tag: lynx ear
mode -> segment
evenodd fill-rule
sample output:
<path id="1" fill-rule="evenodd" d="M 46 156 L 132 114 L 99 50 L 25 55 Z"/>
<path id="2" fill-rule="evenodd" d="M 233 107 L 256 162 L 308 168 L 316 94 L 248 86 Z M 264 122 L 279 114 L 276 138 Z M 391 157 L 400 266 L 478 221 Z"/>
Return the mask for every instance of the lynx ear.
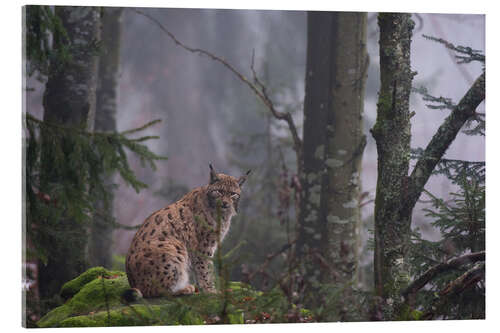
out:
<path id="1" fill-rule="evenodd" d="M 212 163 L 209 163 L 210 173 L 210 184 L 212 184 L 219 180 L 219 179 L 211 164 Z"/>
<path id="2" fill-rule="evenodd" d="M 248 170 L 245 175 L 241 176 L 238 180 L 238 183 L 241 188 L 243 184 L 246 181 L 247 177 L 251 172 L 251 170 Z"/>

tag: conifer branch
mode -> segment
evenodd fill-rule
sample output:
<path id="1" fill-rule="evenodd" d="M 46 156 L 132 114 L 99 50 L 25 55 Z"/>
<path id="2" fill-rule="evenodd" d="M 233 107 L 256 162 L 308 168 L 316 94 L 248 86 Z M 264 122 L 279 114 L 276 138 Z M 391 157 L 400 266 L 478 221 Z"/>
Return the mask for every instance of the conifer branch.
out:
<path id="1" fill-rule="evenodd" d="M 75 133 L 83 135 L 90 137 L 95 136 L 103 136 L 107 137 L 119 135 L 126 135 L 135 133 L 143 130 L 162 121 L 161 119 L 157 119 L 149 122 L 137 128 L 132 129 L 121 132 L 112 132 L 88 131 L 75 127 L 66 126 L 51 122 L 39 119 L 29 113 L 25 113 L 26 120 L 31 121 L 40 125 L 41 126 L 46 126 L 69 132 Z M 135 139 L 128 139 L 132 142 L 140 142 L 152 139 L 159 139 L 159 136 L 145 136 Z"/>
<path id="2" fill-rule="evenodd" d="M 446 118 L 433 137 L 416 164 L 410 176 L 406 205 L 408 212 L 412 210 L 421 194 L 428 180 L 436 166 L 444 155 L 448 148 L 455 139 L 461 128 L 469 119 L 475 115 L 475 111 L 478 106 L 485 98 L 485 73 L 482 73 L 476 80 L 472 86 L 454 108 L 450 115 Z"/>
<path id="3" fill-rule="evenodd" d="M 469 63 L 473 61 L 478 61 L 484 63 L 485 61 L 485 57 L 480 50 L 475 50 L 469 47 L 460 46 L 460 45 L 455 46 L 453 43 L 449 42 L 442 38 L 438 38 L 431 36 L 425 35 L 421 35 L 426 39 L 434 41 L 444 45 L 448 49 L 462 55 L 457 55 L 454 57 L 458 60 L 457 63 L 460 64 L 465 63 Z"/>

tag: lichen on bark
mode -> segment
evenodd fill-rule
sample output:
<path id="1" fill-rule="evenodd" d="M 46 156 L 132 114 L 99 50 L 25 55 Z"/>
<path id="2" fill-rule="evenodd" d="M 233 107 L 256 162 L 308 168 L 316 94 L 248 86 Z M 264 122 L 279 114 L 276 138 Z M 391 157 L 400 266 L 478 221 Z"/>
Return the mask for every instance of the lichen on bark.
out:
<path id="1" fill-rule="evenodd" d="M 306 285 L 305 296 L 313 299 L 305 304 L 321 303 L 321 297 L 317 298 L 319 287 L 317 283 L 343 286 L 342 305 L 348 305 L 348 295 L 356 276 L 357 260 L 357 229 L 360 218 L 358 200 L 360 188 L 357 179 L 360 173 L 361 159 L 366 139 L 362 132 L 363 97 L 368 60 L 366 50 L 366 13 L 339 13 L 316 12 L 308 14 L 308 44 L 303 146 L 304 168 L 303 191 L 299 221 L 301 230 L 297 244 L 298 252 L 303 264 L 303 272 Z M 349 320 L 347 311 L 341 310 L 339 320 Z"/>
<path id="2" fill-rule="evenodd" d="M 377 120 L 372 130 L 372 134 L 376 141 L 378 157 L 378 174 L 375 207 L 375 254 L 374 265 L 376 294 L 386 299 L 390 298 L 397 299 L 401 284 L 404 284 L 408 276 L 407 272 L 408 268 L 405 259 L 410 233 L 411 214 L 404 211 L 404 199 L 407 194 L 411 131 L 409 105 L 409 98 L 414 74 L 411 70 L 410 61 L 410 48 L 412 32 L 414 25 L 410 14 L 381 13 L 378 17 L 378 22 L 380 29 L 380 42 L 381 84 L 377 106 Z"/>

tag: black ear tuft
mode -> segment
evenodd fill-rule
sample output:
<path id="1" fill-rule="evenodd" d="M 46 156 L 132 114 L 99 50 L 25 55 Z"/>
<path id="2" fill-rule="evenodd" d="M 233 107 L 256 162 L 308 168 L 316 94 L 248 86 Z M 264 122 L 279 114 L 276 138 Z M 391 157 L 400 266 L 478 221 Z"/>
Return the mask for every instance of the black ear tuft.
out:
<path id="1" fill-rule="evenodd" d="M 241 188 L 243 184 L 246 181 L 247 177 L 251 172 L 251 170 L 248 170 L 244 176 L 242 176 L 238 179 L 238 183 Z"/>
<path id="2" fill-rule="evenodd" d="M 219 180 L 219 178 L 218 178 L 216 173 L 211 163 L 209 163 L 210 173 L 210 184 L 212 184 Z"/>

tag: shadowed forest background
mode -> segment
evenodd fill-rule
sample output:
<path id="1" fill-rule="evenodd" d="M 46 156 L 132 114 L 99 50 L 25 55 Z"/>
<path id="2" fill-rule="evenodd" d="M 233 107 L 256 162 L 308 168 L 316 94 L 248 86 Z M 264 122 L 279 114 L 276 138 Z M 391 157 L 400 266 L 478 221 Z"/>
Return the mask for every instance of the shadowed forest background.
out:
<path id="1" fill-rule="evenodd" d="M 306 160 L 325 151 L 319 144 L 306 140 L 306 133 L 319 132 L 316 124 L 305 125 L 304 114 L 323 105 L 306 96 L 308 71 L 322 72 L 321 61 L 330 44 L 319 40 L 315 62 L 312 29 L 322 29 L 321 22 L 330 22 L 325 12 L 315 25 L 308 23 L 308 12 L 278 11 L 146 8 L 138 11 L 123 9 L 117 16 L 118 28 L 111 39 L 118 42 L 115 113 L 98 124 L 98 112 L 93 130 L 122 132 L 140 127 L 156 119 L 163 120 L 143 129 L 136 137 L 160 136 L 154 140 L 139 141 L 149 152 L 125 150 L 130 169 L 142 187 L 115 173 L 98 180 L 111 195 L 104 208 L 97 203 L 83 213 L 95 218 L 94 211 L 104 211 L 114 221 L 93 233 L 92 222 L 81 229 L 88 231 L 85 259 L 76 269 L 80 273 L 91 266 L 103 266 L 109 269 L 124 270 L 124 258 L 138 225 L 153 212 L 177 200 L 193 188 L 207 184 L 209 162 L 220 172 L 236 176 L 253 169 L 242 193 L 240 209 L 222 246 L 221 252 L 233 251 L 228 280 L 244 282 L 259 290 L 281 289 L 291 305 L 311 309 L 315 321 L 339 321 L 484 318 L 484 279 L 480 276 L 444 303 L 432 296 L 470 271 L 477 273 L 477 263 L 484 260 L 484 135 L 471 118 L 466 121 L 473 133 L 459 133 L 435 169 L 440 173 L 431 176 L 409 217 L 412 232 L 407 233 L 415 245 L 406 250 L 410 254 L 403 283 L 406 287 L 437 265 L 473 253 L 482 253 L 455 270 L 451 269 L 424 288 L 407 292 L 415 297 L 401 301 L 394 297 L 395 290 L 377 292 L 374 277 L 374 214 L 377 184 L 377 143 L 371 132 L 377 122 L 377 108 L 383 108 L 379 49 L 380 27 L 376 13 L 359 14 L 360 30 L 353 35 L 364 37 L 367 57 L 361 55 L 356 70 L 360 79 L 358 109 L 359 132 L 350 145 L 353 150 L 353 172 L 348 181 L 357 188 L 341 206 L 349 211 L 335 215 L 335 205 L 321 201 L 321 210 L 327 206 L 329 211 L 322 219 L 334 225 L 350 224 L 352 244 L 337 248 L 337 256 L 351 258 L 353 267 L 335 272 L 338 258 L 322 248 L 314 261 L 304 244 L 329 243 L 323 238 L 336 232 L 325 229 L 306 237 L 308 231 L 297 221 L 308 221 L 307 200 L 314 203 L 314 198 L 301 196 L 314 194 L 314 182 L 299 182 L 318 170 Z M 411 126 L 411 149 L 410 172 L 423 153 L 416 148 L 425 148 L 440 126 L 484 70 L 484 15 L 414 14 L 410 18 L 415 22 L 410 50 L 411 70 L 418 72 L 410 83 L 413 88 L 426 87 L 409 94 L 408 122 Z M 51 261 L 50 252 L 33 245 L 41 225 L 33 229 L 28 226 L 26 268 L 37 270 L 38 281 L 26 278 L 26 284 L 40 289 L 35 298 L 48 301 L 35 312 L 33 321 L 61 302 L 53 297 L 62 285 L 45 286 L 43 268 Z M 263 90 L 278 112 L 289 113 L 303 143 L 304 170 L 298 170 L 294 139 L 286 122 L 277 118 L 245 83 L 219 62 L 179 47 L 150 17 L 158 21 L 183 44 L 218 56 Z M 46 122 L 48 75 L 35 67 L 26 80 L 26 114 Z M 50 206 L 57 195 L 57 186 L 52 191 L 32 190 L 34 198 Z M 448 48 L 425 35 L 470 48 Z M 324 163 L 333 169 L 350 163 L 326 158 Z M 298 269 L 293 262 L 296 257 L 316 266 Z M 342 42 L 342 32 L 334 36 L 317 34 L 318 38 L 336 38 L 332 45 Z M 474 230 L 459 227 L 461 219 L 474 224 Z M 475 59 L 458 65 L 456 54 Z M 44 129 L 40 127 L 24 137 L 38 136 Z M 482 102 L 474 111 L 484 115 L 484 106 Z M 337 195 L 333 191 L 320 193 L 323 198 Z M 92 196 L 92 189 L 83 184 L 84 192 Z M 340 171 L 329 180 L 336 184 Z M 399 292 L 404 289 L 395 278 Z M 157 168 L 148 167 L 152 159 Z M 332 122 L 340 121 L 338 112 Z M 300 321 L 289 315 L 289 321 Z M 433 103 L 442 107 L 428 108 Z M 337 152 L 346 151 L 339 145 Z"/>

